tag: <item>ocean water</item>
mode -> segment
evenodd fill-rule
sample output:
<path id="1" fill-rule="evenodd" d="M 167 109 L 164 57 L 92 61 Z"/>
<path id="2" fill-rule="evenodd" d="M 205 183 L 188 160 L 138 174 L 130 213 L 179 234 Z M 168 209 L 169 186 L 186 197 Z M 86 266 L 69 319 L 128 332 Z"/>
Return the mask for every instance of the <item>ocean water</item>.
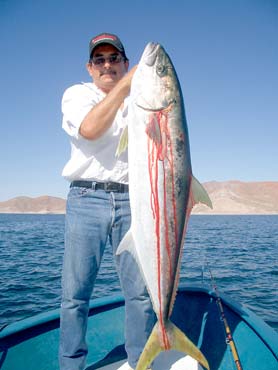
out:
<path id="1" fill-rule="evenodd" d="M 219 292 L 224 293 L 246 306 L 258 315 L 278 332 L 278 215 L 266 216 L 214 216 L 192 215 L 189 221 L 182 261 L 180 283 L 200 284 L 211 285 L 210 268 Z M 30 215 L 0 214 L 0 328 L 9 323 L 49 310 L 59 308 L 61 291 L 60 285 L 63 251 L 64 215 Z M 92 297 L 100 297 L 121 292 L 112 257 L 110 248 L 107 247 Z"/>

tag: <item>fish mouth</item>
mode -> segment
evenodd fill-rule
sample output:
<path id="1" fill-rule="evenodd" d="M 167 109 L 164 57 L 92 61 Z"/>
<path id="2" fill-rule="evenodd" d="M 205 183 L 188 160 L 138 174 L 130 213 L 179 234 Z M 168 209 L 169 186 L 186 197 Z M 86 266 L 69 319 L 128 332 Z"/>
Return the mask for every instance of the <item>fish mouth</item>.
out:
<path id="1" fill-rule="evenodd" d="M 152 112 L 156 112 L 168 110 L 176 102 L 175 96 L 172 92 L 171 84 L 167 80 L 167 75 L 162 75 L 157 72 L 157 64 L 165 65 L 164 50 L 160 44 L 155 42 L 149 42 L 145 48 L 143 54 L 139 63 L 139 67 L 137 71 L 137 84 L 134 90 L 136 98 L 134 100 L 135 105 L 145 111 Z M 153 80 L 154 78 L 154 84 L 149 86 L 149 82 Z M 143 74 L 145 80 L 141 79 Z"/>
<path id="2" fill-rule="evenodd" d="M 171 110 L 173 105 L 175 102 L 175 100 L 173 99 L 166 104 L 168 105 L 162 105 L 158 107 L 154 108 L 152 107 L 148 107 L 137 102 L 135 102 L 135 105 L 140 108 L 144 110 L 145 111 L 152 112 L 167 111 Z M 147 101 L 146 104 L 147 106 Z"/>
<path id="3" fill-rule="evenodd" d="M 142 59 L 146 65 L 151 66 L 153 66 L 156 60 L 158 49 L 160 48 L 160 44 L 153 42 L 149 42 L 146 47 L 142 56 Z"/>

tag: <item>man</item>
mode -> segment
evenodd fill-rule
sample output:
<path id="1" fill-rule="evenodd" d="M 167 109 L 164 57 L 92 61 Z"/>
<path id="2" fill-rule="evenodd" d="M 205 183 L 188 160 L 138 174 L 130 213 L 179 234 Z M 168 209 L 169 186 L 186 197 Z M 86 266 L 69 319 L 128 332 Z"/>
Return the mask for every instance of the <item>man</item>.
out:
<path id="1" fill-rule="evenodd" d="M 129 94 L 132 77 L 136 67 L 127 72 L 129 64 L 123 45 L 116 35 L 105 33 L 92 38 L 89 45 L 89 59 L 87 69 L 94 82 L 75 85 L 66 90 L 62 99 L 63 127 L 70 137 L 71 145 L 71 157 L 63 170 L 63 176 L 70 181 L 70 191 L 68 196 L 65 229 L 65 249 L 62 280 L 63 289 L 61 311 L 60 348 L 60 370 L 79 370 L 84 369 L 88 349 L 85 340 L 89 301 L 106 244 L 111 244 L 116 263 L 117 269 L 125 299 L 126 309 L 125 327 L 126 335 L 126 346 L 129 368 L 133 370 L 153 326 L 154 316 L 151 303 L 137 266 L 131 255 L 126 252 L 119 256 L 115 256 L 116 249 L 130 226 L 130 212 L 128 188 L 128 168 L 127 153 L 123 153 L 118 159 L 115 155 L 121 133 L 128 120 L 128 113 L 125 99 Z"/>

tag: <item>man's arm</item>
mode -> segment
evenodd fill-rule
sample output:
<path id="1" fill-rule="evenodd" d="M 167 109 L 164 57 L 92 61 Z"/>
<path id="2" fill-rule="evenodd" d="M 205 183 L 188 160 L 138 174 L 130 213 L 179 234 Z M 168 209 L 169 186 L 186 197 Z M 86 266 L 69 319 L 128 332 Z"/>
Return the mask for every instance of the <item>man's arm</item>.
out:
<path id="1" fill-rule="evenodd" d="M 136 67 L 133 67 L 117 84 L 106 96 L 102 101 L 92 108 L 83 120 L 80 127 L 79 132 L 84 138 L 91 140 L 97 139 L 102 136 L 105 131 L 110 128 L 115 118 L 117 112 L 124 100 L 129 94 L 132 77 L 135 71 Z"/>

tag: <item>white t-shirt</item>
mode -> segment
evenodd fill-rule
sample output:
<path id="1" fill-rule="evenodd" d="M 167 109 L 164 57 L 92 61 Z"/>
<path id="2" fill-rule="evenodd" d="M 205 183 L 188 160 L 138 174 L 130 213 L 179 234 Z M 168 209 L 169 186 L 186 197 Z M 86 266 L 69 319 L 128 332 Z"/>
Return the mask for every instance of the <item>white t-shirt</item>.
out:
<path id="1" fill-rule="evenodd" d="M 62 176 L 70 181 L 76 180 L 107 181 L 112 181 L 128 184 L 128 161 L 127 150 L 117 158 L 115 155 L 122 131 L 126 124 L 127 107 L 126 103 L 123 110 L 119 110 L 112 125 L 99 139 L 93 140 L 87 140 L 79 134 L 79 129 L 83 120 L 92 107 L 98 103 L 107 95 L 102 91 L 93 83 L 81 83 L 73 86 L 67 89 L 64 94 L 62 100 L 62 106 L 63 120 L 62 127 L 70 137 L 71 147 L 71 157 L 63 169 Z"/>

